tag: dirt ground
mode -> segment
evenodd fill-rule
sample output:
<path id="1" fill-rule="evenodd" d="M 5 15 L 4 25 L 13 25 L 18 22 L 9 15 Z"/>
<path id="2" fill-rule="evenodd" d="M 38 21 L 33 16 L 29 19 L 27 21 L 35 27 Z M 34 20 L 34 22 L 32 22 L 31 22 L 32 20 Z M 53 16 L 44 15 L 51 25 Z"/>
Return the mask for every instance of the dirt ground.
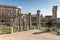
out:
<path id="1" fill-rule="evenodd" d="M 0 35 L 0 40 L 60 40 L 60 36 L 54 34 L 48 33 L 37 33 L 42 31 L 38 30 L 30 30 L 28 31 L 24 31 L 11 34 L 8 34 Z M 37 34 L 32 34 L 35 33 Z"/>

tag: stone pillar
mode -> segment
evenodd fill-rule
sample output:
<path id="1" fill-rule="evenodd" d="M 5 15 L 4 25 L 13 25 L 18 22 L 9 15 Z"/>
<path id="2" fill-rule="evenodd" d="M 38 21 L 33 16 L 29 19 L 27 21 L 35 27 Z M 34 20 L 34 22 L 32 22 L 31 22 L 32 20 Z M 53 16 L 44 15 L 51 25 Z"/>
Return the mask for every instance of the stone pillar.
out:
<path id="1" fill-rule="evenodd" d="M 39 29 L 40 25 L 40 10 L 37 10 L 37 29 Z"/>
<path id="2" fill-rule="evenodd" d="M 11 35 L 13 32 L 13 27 L 11 27 Z"/>
<path id="3" fill-rule="evenodd" d="M 57 22 L 56 18 L 57 20 L 57 7 L 59 6 L 53 6 L 52 13 L 52 19 L 53 21 L 51 22 L 56 23 Z"/>
<path id="4" fill-rule="evenodd" d="M 21 15 L 19 21 L 19 26 L 21 26 Z"/>
<path id="5" fill-rule="evenodd" d="M 43 15 L 41 13 L 40 18 L 40 27 L 42 25 L 43 21 L 42 22 L 43 18 Z"/>
<path id="6" fill-rule="evenodd" d="M 21 30 L 21 26 L 20 28 L 21 24 L 21 15 L 19 15 L 19 31 Z"/>
<path id="7" fill-rule="evenodd" d="M 52 13 L 52 18 L 55 19 L 57 18 L 57 7 L 59 6 L 53 6 Z"/>
<path id="8" fill-rule="evenodd" d="M 57 7 L 59 6 L 53 6 L 52 11 L 52 24 L 55 28 L 55 32 L 57 27 L 57 25 L 56 27 L 57 21 Z"/>
<path id="9" fill-rule="evenodd" d="M 29 13 L 29 31 L 32 25 L 30 24 L 32 24 L 31 21 L 31 13 Z"/>
<path id="10" fill-rule="evenodd" d="M 60 27 L 58 25 L 57 31 L 57 35 L 60 35 L 60 29 L 59 31 Z"/>
<path id="11" fill-rule="evenodd" d="M 27 18 L 23 17 L 23 29 L 25 32 L 27 28 L 26 27 L 26 19 Z"/>
<path id="12" fill-rule="evenodd" d="M 19 22 L 18 20 L 19 24 L 18 22 L 19 26 L 19 31 L 21 31 L 21 8 L 18 8 L 18 10 L 16 10 L 19 16 Z"/>

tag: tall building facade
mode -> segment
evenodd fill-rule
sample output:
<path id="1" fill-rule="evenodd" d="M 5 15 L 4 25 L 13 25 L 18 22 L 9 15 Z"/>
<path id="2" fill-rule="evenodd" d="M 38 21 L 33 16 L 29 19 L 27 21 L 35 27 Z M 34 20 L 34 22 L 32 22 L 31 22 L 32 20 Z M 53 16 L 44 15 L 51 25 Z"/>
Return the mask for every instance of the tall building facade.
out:
<path id="1" fill-rule="evenodd" d="M 0 5 L 0 24 L 4 25 L 8 25 L 15 26 L 21 24 L 19 25 L 23 25 L 23 19 L 24 15 L 26 19 L 26 24 L 29 25 L 29 15 L 27 14 L 21 14 L 21 8 L 16 7 L 14 6 L 4 5 Z M 59 6 L 53 6 L 52 11 L 52 16 L 50 15 L 51 16 L 48 15 L 44 17 L 45 16 L 40 15 L 40 10 L 37 10 L 37 14 L 33 15 L 31 15 L 31 24 L 40 26 L 42 24 L 46 25 L 44 24 L 46 23 L 50 20 L 52 19 L 54 23 L 56 21 L 57 17 L 57 7 Z M 55 20 L 55 21 L 54 22 L 54 20 Z M 20 22 L 21 22 L 21 23 L 20 24 Z"/>
<path id="2" fill-rule="evenodd" d="M 19 14 L 21 14 L 21 9 L 17 7 L 13 6 L 5 5 L 1 5 L 0 3 L 0 24 L 9 25 L 17 25 L 18 19 Z"/>

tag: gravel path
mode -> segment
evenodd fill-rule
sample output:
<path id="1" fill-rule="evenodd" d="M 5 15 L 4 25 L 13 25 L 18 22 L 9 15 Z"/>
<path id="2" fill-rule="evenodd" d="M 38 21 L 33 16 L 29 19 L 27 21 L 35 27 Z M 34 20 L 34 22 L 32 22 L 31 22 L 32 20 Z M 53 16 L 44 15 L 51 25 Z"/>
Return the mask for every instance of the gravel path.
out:
<path id="1" fill-rule="evenodd" d="M 0 40 L 60 40 L 60 36 L 58 36 L 54 34 L 48 33 L 44 33 L 34 34 L 32 33 L 38 32 L 42 32 L 39 30 L 30 30 L 28 31 L 24 31 L 11 34 L 8 34 L 0 35 Z"/>

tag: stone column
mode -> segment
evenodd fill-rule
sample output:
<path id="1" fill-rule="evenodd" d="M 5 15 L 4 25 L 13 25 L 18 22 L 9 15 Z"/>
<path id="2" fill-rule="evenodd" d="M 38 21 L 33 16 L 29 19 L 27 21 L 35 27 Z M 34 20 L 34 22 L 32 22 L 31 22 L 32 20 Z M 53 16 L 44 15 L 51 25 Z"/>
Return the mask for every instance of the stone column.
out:
<path id="1" fill-rule="evenodd" d="M 21 26 L 20 28 L 21 24 L 21 15 L 19 15 L 19 31 L 21 30 Z"/>
<path id="2" fill-rule="evenodd" d="M 52 18 L 55 19 L 57 18 L 57 10 L 58 6 L 53 6 L 52 11 Z"/>
<path id="3" fill-rule="evenodd" d="M 11 35 L 13 32 L 13 27 L 11 27 Z"/>
<path id="4" fill-rule="evenodd" d="M 40 10 L 37 10 L 37 29 L 39 29 L 40 25 Z"/>
<path id="5" fill-rule="evenodd" d="M 20 15 L 19 22 L 19 26 L 21 26 L 21 17 Z"/>
<path id="6" fill-rule="evenodd" d="M 52 25 L 56 28 L 58 27 L 56 27 L 57 21 L 57 14 L 58 6 L 53 6 L 52 11 Z M 55 30 L 56 30 L 57 29 L 55 29 Z"/>
<path id="7" fill-rule="evenodd" d="M 26 19 L 27 18 L 23 17 L 23 30 L 26 31 Z"/>
<path id="8" fill-rule="evenodd" d="M 53 23 L 56 23 L 57 21 L 57 12 L 58 6 L 53 6 L 52 11 L 52 17 Z"/>
<path id="9" fill-rule="evenodd" d="M 29 13 L 29 31 L 32 25 L 30 24 L 32 24 L 31 21 L 31 13 Z"/>
<path id="10" fill-rule="evenodd" d="M 19 26 L 19 31 L 21 31 L 21 8 L 16 9 L 17 12 L 16 15 L 18 12 L 19 18 L 18 22 Z"/>

